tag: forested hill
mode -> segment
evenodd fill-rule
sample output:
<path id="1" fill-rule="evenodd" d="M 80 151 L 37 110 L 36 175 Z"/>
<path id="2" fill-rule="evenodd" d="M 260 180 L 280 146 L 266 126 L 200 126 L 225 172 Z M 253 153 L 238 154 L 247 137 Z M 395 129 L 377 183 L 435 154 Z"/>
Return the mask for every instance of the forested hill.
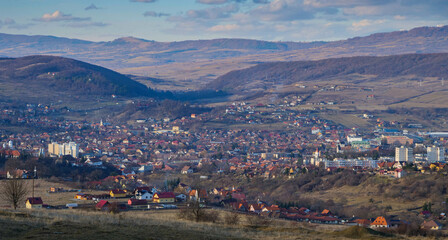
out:
<path id="1" fill-rule="evenodd" d="M 38 55 L 18 58 L 0 58 L 0 82 L 2 86 L 0 90 L 7 91 L 14 91 L 20 95 L 22 91 L 19 90 L 23 88 L 29 89 L 30 87 L 35 93 L 39 93 L 43 96 L 53 94 L 51 93 L 78 95 L 94 95 L 99 96 L 112 94 L 131 97 L 142 96 L 155 96 L 155 92 L 144 85 L 114 71 L 98 66 L 75 60 L 61 57 L 49 56 L 43 56 Z"/>
<path id="2" fill-rule="evenodd" d="M 367 75 L 371 76 L 364 81 L 379 81 L 390 78 L 407 75 L 414 75 L 417 77 L 440 77 L 448 79 L 448 53 L 441 53 L 439 54 L 411 54 L 380 57 L 355 57 L 337 58 L 314 61 L 304 61 L 284 62 L 264 63 L 245 69 L 230 72 L 218 78 L 207 85 L 205 88 L 233 92 L 251 91 L 255 84 L 260 88 L 268 89 L 280 85 L 288 85 L 296 82 L 311 81 L 329 80 L 337 78 L 340 80 L 347 76 L 355 74 Z"/>

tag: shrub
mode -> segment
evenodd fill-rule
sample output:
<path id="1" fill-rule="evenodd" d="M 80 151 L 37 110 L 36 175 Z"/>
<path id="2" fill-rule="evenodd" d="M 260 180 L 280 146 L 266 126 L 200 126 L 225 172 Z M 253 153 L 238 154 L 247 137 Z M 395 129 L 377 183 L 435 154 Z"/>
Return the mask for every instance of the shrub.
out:
<path id="1" fill-rule="evenodd" d="M 225 224 L 232 225 L 237 225 L 239 223 L 240 219 L 240 217 L 238 213 L 228 213 L 224 216 L 224 220 Z"/>
<path id="2" fill-rule="evenodd" d="M 247 223 L 252 226 L 269 226 L 271 222 L 271 220 L 267 218 L 265 218 L 258 216 L 246 216 Z"/>

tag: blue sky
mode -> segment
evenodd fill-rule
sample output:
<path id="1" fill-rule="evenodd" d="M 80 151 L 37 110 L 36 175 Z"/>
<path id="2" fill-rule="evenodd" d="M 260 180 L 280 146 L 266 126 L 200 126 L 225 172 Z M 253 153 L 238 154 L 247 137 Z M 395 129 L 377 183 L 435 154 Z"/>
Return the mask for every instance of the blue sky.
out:
<path id="1" fill-rule="evenodd" d="M 245 38 L 278 41 L 304 41 L 335 40 L 367 35 L 372 33 L 408 29 L 421 26 L 448 25 L 448 0 L 443 0 L 0 0 L 0 32 L 14 34 L 41 35 L 50 35 L 98 41 L 107 41 L 126 36 L 130 36 L 159 41 L 175 41 L 220 38 Z"/>

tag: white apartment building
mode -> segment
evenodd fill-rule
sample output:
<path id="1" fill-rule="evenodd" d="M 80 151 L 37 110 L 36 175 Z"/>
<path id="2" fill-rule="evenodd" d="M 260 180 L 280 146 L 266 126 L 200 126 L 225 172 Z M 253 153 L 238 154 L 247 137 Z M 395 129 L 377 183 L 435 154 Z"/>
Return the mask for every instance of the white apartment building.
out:
<path id="1" fill-rule="evenodd" d="M 352 167 L 371 168 L 377 168 L 378 166 L 379 161 L 377 160 L 367 159 L 361 160 L 363 159 L 336 159 L 332 160 L 327 160 L 321 161 L 325 164 L 325 168 L 331 167 L 342 168 Z"/>
<path id="2" fill-rule="evenodd" d="M 59 156 L 70 155 L 75 158 L 77 158 L 79 155 L 79 149 L 78 145 L 74 142 L 72 142 L 61 144 L 56 143 L 58 142 L 54 142 L 48 145 L 48 152 L 50 155 L 51 156 Z"/>
<path id="3" fill-rule="evenodd" d="M 439 147 L 433 146 L 431 147 L 427 147 L 427 161 L 431 163 L 443 161 L 445 160 L 445 148 L 443 147 Z"/>
<path id="4" fill-rule="evenodd" d="M 395 150 L 395 161 L 404 162 L 413 162 L 414 160 L 413 154 L 413 150 L 412 148 L 408 148 L 404 146 L 400 146 L 402 147 L 397 147 Z"/>

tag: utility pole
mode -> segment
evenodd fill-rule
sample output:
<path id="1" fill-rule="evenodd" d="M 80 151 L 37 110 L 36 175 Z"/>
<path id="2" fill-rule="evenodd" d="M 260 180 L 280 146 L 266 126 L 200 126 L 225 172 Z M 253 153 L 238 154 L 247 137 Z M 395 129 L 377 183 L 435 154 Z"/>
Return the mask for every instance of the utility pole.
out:
<path id="1" fill-rule="evenodd" d="M 34 173 L 32 181 L 32 197 L 34 200 L 34 179 L 35 179 L 37 175 L 37 170 L 35 165 L 34 169 Z"/>

